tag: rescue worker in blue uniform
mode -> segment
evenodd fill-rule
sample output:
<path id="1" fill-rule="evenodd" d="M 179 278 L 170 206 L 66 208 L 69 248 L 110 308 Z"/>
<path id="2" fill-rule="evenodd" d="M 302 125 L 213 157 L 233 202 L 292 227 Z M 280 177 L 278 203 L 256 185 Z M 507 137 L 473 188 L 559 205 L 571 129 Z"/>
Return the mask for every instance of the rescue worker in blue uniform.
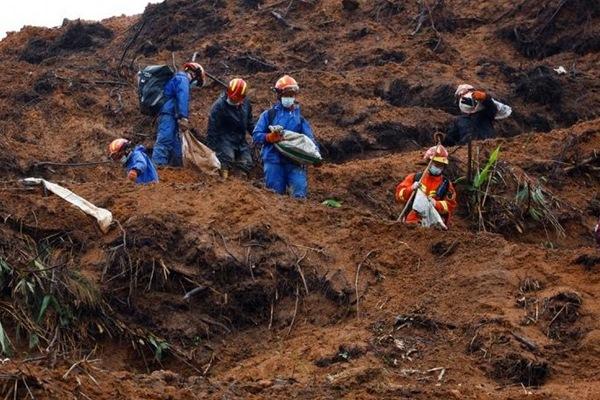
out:
<path id="1" fill-rule="evenodd" d="M 202 87 L 206 81 L 204 69 L 199 63 L 191 62 L 183 65 L 182 71 L 177 72 L 167 83 L 164 88 L 164 96 L 168 99 L 162 107 L 158 117 L 158 121 L 156 142 L 153 150 L 152 159 L 157 166 L 161 166 L 168 165 L 177 167 L 182 165 L 183 161 L 182 157 L 182 145 L 180 132 L 190 129 L 189 115 L 190 95 L 190 89 L 197 86 Z"/>
<path id="2" fill-rule="evenodd" d="M 226 93 L 222 94 L 213 105 L 209 117 L 207 136 L 208 145 L 216 154 L 222 166 L 220 173 L 223 178 L 227 178 L 231 169 L 235 167 L 246 174 L 251 170 L 253 163 L 251 151 L 246 138 L 247 133 L 252 133 L 254 129 L 251 104 L 247 97 L 248 85 L 243 79 L 235 78 L 230 81 Z"/>
<path id="3" fill-rule="evenodd" d="M 144 146 L 139 145 L 132 148 L 131 142 L 126 139 L 120 138 L 110 143 L 108 150 L 110 158 L 114 161 L 120 161 L 123 167 L 127 172 L 127 179 L 132 182 L 138 184 L 142 184 L 157 183 L 159 180 L 157 171 L 151 159 L 146 153 Z"/>
<path id="4" fill-rule="evenodd" d="M 275 148 L 274 144 L 282 140 L 283 129 L 303 134 L 310 138 L 317 145 L 311 126 L 302 116 L 300 108 L 296 101 L 296 97 L 299 91 L 298 82 L 287 74 L 277 81 L 274 90 L 277 96 L 277 103 L 269 110 L 263 112 L 260 116 L 253 133 L 253 142 L 263 146 L 261 153 L 266 187 L 280 194 L 285 194 L 289 187 L 294 198 L 306 198 L 308 190 L 307 171 L 305 167 L 284 156 Z"/>

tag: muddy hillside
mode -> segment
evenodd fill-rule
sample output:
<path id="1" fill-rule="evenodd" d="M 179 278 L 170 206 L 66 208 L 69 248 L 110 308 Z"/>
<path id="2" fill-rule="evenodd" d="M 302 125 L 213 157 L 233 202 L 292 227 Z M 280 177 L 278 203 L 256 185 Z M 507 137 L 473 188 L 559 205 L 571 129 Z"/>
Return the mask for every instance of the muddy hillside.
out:
<path id="1" fill-rule="evenodd" d="M 591 232 L 600 214 L 600 4 L 594 0 L 493 1 L 435 0 L 405 1 L 385 0 L 167 0 L 147 7 L 142 15 L 98 21 L 66 21 L 57 29 L 26 27 L 0 41 L 0 398 L 20 399 L 600 399 L 597 367 L 600 362 L 600 255 Z M 186 62 L 195 51 L 206 70 L 224 81 L 240 76 L 249 82 L 255 118 L 275 101 L 270 88 L 284 72 L 298 79 L 303 113 L 313 127 L 326 162 L 309 170 L 309 198 L 300 202 L 265 190 L 260 165 L 246 178 L 234 176 L 226 180 L 190 169 L 161 169 L 159 185 L 137 186 L 126 184 L 121 166 L 104 162 L 109 141 L 121 136 L 153 148 L 156 122 L 139 112 L 135 77 L 140 66 Z M 444 132 L 459 112 L 453 97 L 457 84 L 470 83 L 512 107 L 512 117 L 495 123 L 497 138 L 473 142 L 474 181 L 467 183 L 467 148 L 450 146 L 450 176 L 457 186 L 459 205 L 448 232 L 407 226 L 396 222 L 402 207 L 394 203 L 394 186 L 408 174 L 424 168 L 422 152 L 433 143 L 433 132 Z M 21 178 L 40 177 L 59 184 L 112 213 L 115 221 L 105 235 L 93 219 L 37 186 L 22 185 Z M 209 109 L 223 88 L 215 81 L 193 92 L 191 121 L 204 140 Z"/>

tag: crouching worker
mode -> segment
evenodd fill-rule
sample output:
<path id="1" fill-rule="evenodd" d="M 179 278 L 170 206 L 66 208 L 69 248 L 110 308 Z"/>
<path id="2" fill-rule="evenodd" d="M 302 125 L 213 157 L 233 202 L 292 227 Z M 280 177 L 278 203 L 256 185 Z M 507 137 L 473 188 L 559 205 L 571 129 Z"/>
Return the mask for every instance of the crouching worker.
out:
<path id="1" fill-rule="evenodd" d="M 247 97 L 248 85 L 243 79 L 236 78 L 230 81 L 226 93 L 222 94 L 212 107 L 209 117 L 207 137 L 208 145 L 216 154 L 222 166 L 221 171 L 221 176 L 227 178 L 231 169 L 235 166 L 247 175 L 253 165 L 252 155 L 246 137 L 246 133 L 253 133 L 254 127 L 251 105 Z"/>
<path id="2" fill-rule="evenodd" d="M 264 112 L 260 116 L 253 133 L 253 142 L 263 146 L 261 151 L 266 187 L 280 194 L 284 194 L 289 187 L 294 198 L 306 198 L 308 189 L 307 172 L 306 167 L 283 155 L 273 144 L 283 141 L 283 130 L 292 131 L 306 136 L 317 146 L 311 126 L 301 114 L 300 108 L 296 101 L 296 97 L 299 91 L 298 83 L 292 77 L 285 75 L 277 81 L 274 90 L 277 97 L 277 103 L 270 109 Z"/>
<path id="3" fill-rule="evenodd" d="M 443 174 L 445 168 L 448 164 L 448 152 L 443 146 L 439 145 L 430 148 L 425 154 L 425 159 L 431 163 L 425 172 L 416 173 L 408 175 L 396 188 L 395 197 L 396 201 L 404 204 L 408 202 L 414 202 L 408 206 L 411 208 L 406 217 L 405 222 L 409 224 L 417 224 L 422 222 L 423 215 L 416 211 L 417 193 L 413 196 L 415 190 L 421 191 L 426 197 L 437 212 L 446 226 L 457 204 L 456 193 L 453 184 Z"/>
<path id="4" fill-rule="evenodd" d="M 110 158 L 114 161 L 120 161 L 127 174 L 127 180 L 133 183 L 142 184 L 157 183 L 159 179 L 157 171 L 151 159 L 146 153 L 144 146 L 140 145 L 133 147 L 130 141 L 120 138 L 110 143 L 108 150 Z"/>

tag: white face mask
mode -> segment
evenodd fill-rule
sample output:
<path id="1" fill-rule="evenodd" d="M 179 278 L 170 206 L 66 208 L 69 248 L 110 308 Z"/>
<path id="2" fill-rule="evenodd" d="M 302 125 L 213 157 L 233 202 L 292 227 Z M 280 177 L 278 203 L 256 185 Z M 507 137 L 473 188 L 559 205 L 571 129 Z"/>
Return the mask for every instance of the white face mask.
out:
<path id="1" fill-rule="evenodd" d="M 295 98 L 293 97 L 282 97 L 281 99 L 281 103 L 284 108 L 290 108 L 294 105 L 295 101 Z"/>
<path id="2" fill-rule="evenodd" d="M 243 102 L 244 101 L 237 103 L 233 102 L 232 100 L 227 97 L 226 100 L 227 103 L 232 106 L 240 106 Z"/>
<path id="3" fill-rule="evenodd" d="M 127 155 L 123 155 L 120 160 L 121 164 L 124 165 L 125 165 L 129 157 Z"/>
<path id="4" fill-rule="evenodd" d="M 440 168 L 434 165 L 431 165 L 429 169 L 430 174 L 434 176 L 439 176 L 443 172 L 442 168 Z"/>
<path id="5" fill-rule="evenodd" d="M 482 104 L 472 98 L 472 91 L 462 96 L 459 100 L 459 107 L 462 112 L 466 114 L 472 114 L 482 110 L 484 108 Z"/>

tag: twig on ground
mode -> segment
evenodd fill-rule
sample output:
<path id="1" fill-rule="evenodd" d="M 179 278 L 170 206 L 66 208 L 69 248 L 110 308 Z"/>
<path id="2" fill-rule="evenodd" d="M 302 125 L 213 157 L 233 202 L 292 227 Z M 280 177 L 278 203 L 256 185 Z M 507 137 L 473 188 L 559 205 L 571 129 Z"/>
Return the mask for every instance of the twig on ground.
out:
<path id="1" fill-rule="evenodd" d="M 296 286 L 296 297 L 294 313 L 293 317 L 286 336 L 289 336 L 293 327 L 297 314 L 298 310 L 299 298 L 299 288 L 300 287 Z"/>
<path id="2" fill-rule="evenodd" d="M 139 36 L 144 27 L 146 23 L 146 19 L 143 19 L 141 24 L 140 26 L 132 38 L 125 47 L 119 62 L 119 69 L 122 65 L 125 57 L 129 49 L 135 42 Z"/>
<path id="3" fill-rule="evenodd" d="M 358 320 L 360 318 L 359 309 L 359 289 L 358 287 L 360 270 L 364 262 L 366 262 L 369 257 L 377 250 L 374 249 L 370 251 L 369 251 L 363 260 L 358 264 L 356 274 L 355 281 L 356 303 L 356 316 Z"/>
<path id="4" fill-rule="evenodd" d="M 203 376 L 206 376 L 210 369 L 213 363 L 215 357 L 215 353 L 213 352 L 210 359 L 208 364 L 204 370 L 203 371 Z"/>

